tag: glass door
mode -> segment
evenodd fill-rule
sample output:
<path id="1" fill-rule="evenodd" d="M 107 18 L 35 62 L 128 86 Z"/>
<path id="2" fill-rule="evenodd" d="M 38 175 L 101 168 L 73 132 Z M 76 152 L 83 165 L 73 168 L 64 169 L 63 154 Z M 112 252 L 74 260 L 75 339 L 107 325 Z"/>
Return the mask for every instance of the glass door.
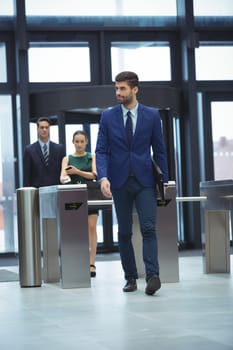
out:
<path id="1" fill-rule="evenodd" d="M 0 96 L 0 253 L 8 253 L 17 251 L 17 236 L 15 194 L 15 178 L 14 161 L 13 138 L 12 113 L 11 97 L 12 96 Z"/>
<path id="2" fill-rule="evenodd" d="M 213 150 L 214 170 L 214 180 L 233 180 L 233 101 L 211 101 L 211 113 L 212 135 Z M 233 221 L 231 223 L 230 241 L 232 239 Z"/>
<path id="3" fill-rule="evenodd" d="M 225 101 L 217 102 L 215 101 L 211 103 L 212 139 L 213 145 L 214 169 L 214 180 L 222 180 L 233 179 L 233 101 Z"/>

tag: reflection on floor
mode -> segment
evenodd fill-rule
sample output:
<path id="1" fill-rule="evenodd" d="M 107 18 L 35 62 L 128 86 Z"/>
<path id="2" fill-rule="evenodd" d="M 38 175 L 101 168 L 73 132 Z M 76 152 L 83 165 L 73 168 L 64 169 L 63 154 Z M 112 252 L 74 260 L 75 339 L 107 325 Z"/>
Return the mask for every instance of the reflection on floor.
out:
<path id="1" fill-rule="evenodd" d="M 19 282 L 0 283 L 0 342 L 1 350 L 45 350 L 49 349 L 64 350 L 140 350 L 144 349 L 169 350 L 228 350 L 233 349 L 233 274 L 203 274 L 201 255 L 189 256 L 181 255 L 179 259 L 180 277 L 180 283 L 164 283 L 161 289 L 154 297 L 147 296 L 144 292 L 145 284 L 143 278 L 138 281 L 138 291 L 131 293 L 123 293 L 122 288 L 124 281 L 119 259 L 115 255 L 113 261 L 109 255 L 107 260 L 99 258 L 97 262 L 97 277 L 92 279 L 91 288 L 81 289 L 61 289 L 59 284 L 44 284 L 38 288 L 20 288 Z M 18 266 L 3 267 L 17 273 Z M 231 271 L 233 271 L 233 261 L 231 255 Z"/>

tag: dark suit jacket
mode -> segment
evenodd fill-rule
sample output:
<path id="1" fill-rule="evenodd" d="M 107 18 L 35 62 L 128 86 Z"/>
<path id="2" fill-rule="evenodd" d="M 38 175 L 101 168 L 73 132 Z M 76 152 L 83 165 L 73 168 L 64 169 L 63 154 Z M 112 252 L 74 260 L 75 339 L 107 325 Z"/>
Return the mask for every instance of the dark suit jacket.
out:
<path id="1" fill-rule="evenodd" d="M 54 185 L 60 184 L 60 178 L 61 164 L 62 160 L 65 155 L 65 150 L 63 145 L 49 141 L 49 159 L 48 166 L 45 165 L 44 159 L 39 142 L 38 141 L 30 145 L 27 145 L 24 152 L 23 161 L 23 182 L 25 187 L 38 187 Z"/>
<path id="2" fill-rule="evenodd" d="M 151 187 L 155 185 L 155 182 L 151 158 L 151 148 L 153 152 L 153 156 L 163 173 L 164 177 L 164 182 L 168 182 L 168 174 L 167 161 L 162 132 L 161 119 L 158 110 L 141 104 L 138 105 L 138 112 L 137 123 L 131 147 L 129 146 L 123 120 L 123 115 L 121 105 L 116 106 L 103 112 L 101 117 L 97 141 L 96 152 L 96 159 L 98 178 L 108 177 L 112 189 L 120 188 L 125 182 L 129 175 L 131 165 L 135 176 L 142 185 L 146 187 Z"/>

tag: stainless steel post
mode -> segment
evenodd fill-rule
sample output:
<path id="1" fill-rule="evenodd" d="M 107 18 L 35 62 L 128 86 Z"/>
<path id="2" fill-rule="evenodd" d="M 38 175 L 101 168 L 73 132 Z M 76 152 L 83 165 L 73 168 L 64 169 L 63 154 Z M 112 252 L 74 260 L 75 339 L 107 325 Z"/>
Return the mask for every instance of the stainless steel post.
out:
<path id="1" fill-rule="evenodd" d="M 16 190 L 17 198 L 17 214 L 18 230 L 19 252 L 19 267 L 20 287 L 37 287 L 41 286 L 42 281 L 41 274 L 41 248 L 40 239 L 39 216 L 39 204 L 38 189 L 31 187 L 23 187 Z"/>
<path id="2" fill-rule="evenodd" d="M 204 214 L 205 218 L 205 237 L 203 237 L 203 247 L 205 247 L 205 253 L 203 253 L 204 268 L 204 272 L 209 273 L 230 273 L 230 229 L 229 225 L 230 221 L 230 211 L 224 210 L 205 210 Z"/>
<path id="3" fill-rule="evenodd" d="M 233 214 L 232 206 L 233 180 L 220 180 L 216 181 L 205 181 L 200 183 L 200 194 L 207 196 L 207 200 L 202 203 L 201 210 L 202 237 L 204 272 L 207 273 L 230 273 L 230 227 L 232 219 L 232 212 Z"/>

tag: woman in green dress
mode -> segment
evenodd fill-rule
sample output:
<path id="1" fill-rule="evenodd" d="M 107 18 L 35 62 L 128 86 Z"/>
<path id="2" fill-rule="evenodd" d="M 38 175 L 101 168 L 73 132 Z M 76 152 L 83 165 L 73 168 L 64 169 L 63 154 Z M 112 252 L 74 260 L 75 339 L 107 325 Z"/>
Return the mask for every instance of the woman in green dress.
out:
<path id="1" fill-rule="evenodd" d="M 60 179 L 63 184 L 71 184 L 86 183 L 89 179 L 89 181 L 94 180 L 97 178 L 96 170 L 95 155 L 88 152 L 86 152 L 86 146 L 88 142 L 87 134 L 81 130 L 77 130 L 73 135 L 73 143 L 75 148 L 75 152 L 71 155 L 64 157 L 62 161 L 62 166 Z M 96 269 L 95 264 L 97 244 L 97 228 L 98 210 L 88 208 L 88 221 L 89 239 L 90 261 L 90 273 L 91 277 L 96 277 Z"/>

